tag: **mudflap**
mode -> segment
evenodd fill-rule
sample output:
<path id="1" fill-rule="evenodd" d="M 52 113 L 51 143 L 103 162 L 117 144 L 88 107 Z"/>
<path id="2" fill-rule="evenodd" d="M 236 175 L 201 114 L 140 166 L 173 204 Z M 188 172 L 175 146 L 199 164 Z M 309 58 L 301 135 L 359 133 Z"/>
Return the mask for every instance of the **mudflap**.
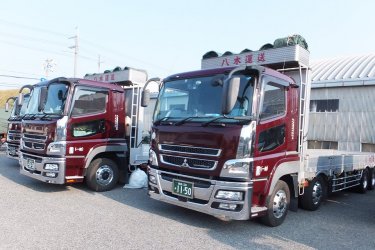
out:
<path id="1" fill-rule="evenodd" d="M 297 212 L 298 210 L 298 202 L 299 192 L 298 179 L 298 175 L 296 174 L 292 174 L 293 184 L 293 191 L 292 189 L 290 193 L 291 193 L 289 209 L 290 211 Z"/>
<path id="2" fill-rule="evenodd" d="M 289 210 L 295 212 L 299 211 L 298 210 L 298 197 L 292 196 L 290 198 L 290 203 Z"/>
<path id="3" fill-rule="evenodd" d="M 126 158 L 127 157 L 121 157 L 120 160 L 120 166 L 123 166 L 119 168 L 119 183 L 122 184 L 128 184 L 129 182 L 129 173 L 127 165 L 128 167 L 128 162 Z"/>

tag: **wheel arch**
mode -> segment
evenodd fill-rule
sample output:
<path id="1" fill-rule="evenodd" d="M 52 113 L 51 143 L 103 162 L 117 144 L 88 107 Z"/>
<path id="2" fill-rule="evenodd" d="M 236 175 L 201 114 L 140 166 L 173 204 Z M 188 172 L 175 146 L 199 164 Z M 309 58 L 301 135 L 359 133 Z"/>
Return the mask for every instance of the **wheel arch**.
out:
<path id="1" fill-rule="evenodd" d="M 126 151 L 127 153 L 127 147 L 125 147 L 121 145 L 114 145 L 112 146 L 100 146 L 93 149 L 87 154 L 85 161 L 84 175 L 86 176 L 86 173 L 90 163 L 96 159 L 101 158 L 107 158 L 113 160 L 117 165 L 120 171 L 122 168 L 126 168 L 126 164 L 125 164 L 127 156 Z"/>

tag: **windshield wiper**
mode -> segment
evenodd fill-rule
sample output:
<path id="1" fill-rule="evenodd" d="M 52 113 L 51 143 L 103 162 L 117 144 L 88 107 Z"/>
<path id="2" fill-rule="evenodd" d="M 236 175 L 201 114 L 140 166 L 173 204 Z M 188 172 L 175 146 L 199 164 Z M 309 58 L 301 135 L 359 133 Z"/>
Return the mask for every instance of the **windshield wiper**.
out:
<path id="1" fill-rule="evenodd" d="M 244 122 L 244 123 L 252 120 L 254 118 L 251 116 L 242 116 L 230 117 L 223 115 L 222 116 L 216 117 L 204 123 L 202 123 L 203 128 L 204 127 L 207 126 L 212 123 L 222 119 L 229 119 L 236 120 Z"/>
<path id="2" fill-rule="evenodd" d="M 214 122 L 218 120 L 226 118 L 230 119 L 229 117 L 222 115 L 223 116 L 216 117 L 204 123 L 203 122 L 201 126 L 205 127 L 206 126 L 213 122 Z"/>
<path id="3" fill-rule="evenodd" d="M 29 120 L 34 120 L 35 119 L 37 114 L 25 114 L 22 118 L 22 119 Z"/>
<path id="4" fill-rule="evenodd" d="M 160 119 L 155 121 L 154 124 L 155 125 L 159 125 L 162 123 L 160 122 L 166 121 L 171 117 L 164 117 Z"/>
<path id="5" fill-rule="evenodd" d="M 39 119 L 42 120 L 51 120 L 51 117 L 61 117 L 64 115 L 58 114 L 44 113 L 43 111 L 43 116 Z"/>
<path id="6" fill-rule="evenodd" d="M 174 125 L 177 126 L 184 124 L 185 122 L 194 118 L 205 118 L 205 116 L 191 116 L 187 117 L 175 123 Z"/>

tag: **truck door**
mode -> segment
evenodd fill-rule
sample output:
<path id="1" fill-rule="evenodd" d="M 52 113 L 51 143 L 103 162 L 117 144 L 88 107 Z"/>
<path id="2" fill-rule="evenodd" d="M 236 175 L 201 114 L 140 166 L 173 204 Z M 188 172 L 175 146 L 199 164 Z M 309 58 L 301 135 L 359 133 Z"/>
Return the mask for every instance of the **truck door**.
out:
<path id="1" fill-rule="evenodd" d="M 67 130 L 67 154 L 67 171 L 66 175 L 82 175 L 82 169 L 85 165 L 85 158 L 86 156 L 94 146 L 98 146 L 105 143 L 105 140 L 108 136 L 108 129 L 105 128 L 109 126 L 106 121 L 108 121 L 107 117 L 109 112 L 108 101 L 109 95 L 108 90 L 83 86 L 77 86 L 74 93 L 70 113 L 70 117 Z"/>
<path id="2" fill-rule="evenodd" d="M 270 175 L 274 166 L 279 160 L 285 156 L 286 146 L 286 115 L 287 107 L 286 94 L 288 83 L 283 81 L 280 79 L 268 76 L 263 76 L 261 83 L 261 93 L 258 107 L 259 117 L 256 131 L 256 135 L 254 153 L 254 168 L 262 171 L 255 171 L 254 178 L 264 178 Z"/>

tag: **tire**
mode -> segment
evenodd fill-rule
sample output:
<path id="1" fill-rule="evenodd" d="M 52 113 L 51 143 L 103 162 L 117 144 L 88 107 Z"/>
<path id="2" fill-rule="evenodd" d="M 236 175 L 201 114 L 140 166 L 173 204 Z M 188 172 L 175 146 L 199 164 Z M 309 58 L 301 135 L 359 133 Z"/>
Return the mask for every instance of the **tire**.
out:
<path id="1" fill-rule="evenodd" d="M 374 190 L 375 188 L 375 168 L 369 170 L 368 181 L 368 190 Z"/>
<path id="2" fill-rule="evenodd" d="M 263 224 L 271 227 L 275 227 L 281 225 L 285 219 L 286 215 L 287 215 L 290 203 L 290 191 L 287 183 L 281 180 L 278 180 L 272 193 L 267 199 L 267 206 L 268 210 L 265 216 L 260 218 Z"/>
<path id="3" fill-rule="evenodd" d="M 91 162 L 89 166 L 88 171 L 86 175 L 86 182 L 88 187 L 93 190 L 99 192 L 108 191 L 114 188 L 118 181 L 119 177 L 119 171 L 117 166 L 115 162 L 109 159 L 105 158 L 98 158 Z"/>
<path id="4" fill-rule="evenodd" d="M 360 184 L 361 185 L 357 186 L 356 190 L 358 193 L 362 193 L 362 194 L 366 193 L 366 192 L 368 188 L 368 175 L 369 177 L 368 169 L 364 169 L 362 173 L 362 175 L 360 180 Z"/>
<path id="5" fill-rule="evenodd" d="M 313 211 L 317 210 L 320 206 L 322 202 L 325 198 L 327 194 L 327 186 L 324 180 L 321 176 L 318 176 L 312 180 L 307 188 L 305 188 L 304 193 L 300 198 L 300 204 L 303 209 Z"/>

